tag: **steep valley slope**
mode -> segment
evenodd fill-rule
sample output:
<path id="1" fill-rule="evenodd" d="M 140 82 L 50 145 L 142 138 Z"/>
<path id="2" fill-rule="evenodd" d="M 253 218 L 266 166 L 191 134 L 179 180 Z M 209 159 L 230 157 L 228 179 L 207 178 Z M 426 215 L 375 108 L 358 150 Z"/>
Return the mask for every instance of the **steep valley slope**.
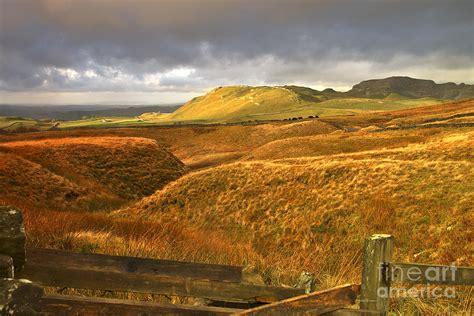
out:
<path id="1" fill-rule="evenodd" d="M 120 137 L 77 137 L 56 139 L 13 141 L 0 144 L 0 179 L 0 187 L 1 199 L 5 201 L 21 201 L 31 203 L 37 206 L 53 207 L 55 209 L 62 209 L 69 207 L 91 209 L 100 209 L 149 195 L 169 182 L 176 179 L 185 173 L 185 167 L 178 159 L 153 140 L 142 138 Z"/>

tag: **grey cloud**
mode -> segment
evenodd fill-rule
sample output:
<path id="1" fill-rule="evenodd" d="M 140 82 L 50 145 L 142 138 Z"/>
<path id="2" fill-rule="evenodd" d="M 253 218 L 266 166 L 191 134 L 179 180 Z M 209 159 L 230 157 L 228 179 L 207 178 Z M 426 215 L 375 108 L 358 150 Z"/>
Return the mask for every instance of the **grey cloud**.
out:
<path id="1" fill-rule="evenodd" d="M 473 69 L 473 5 L 471 1 L 387 1 L 363 0 L 309 1 L 291 0 L 167 1 L 131 0 L 102 1 L 80 0 L 67 1 L 57 0 L 0 0 L 0 89 L 18 91 L 30 90 L 71 91 L 114 91 L 133 90 L 140 91 L 197 89 L 227 84 L 246 83 L 252 84 L 301 82 L 310 85 L 318 81 L 348 85 L 363 79 L 404 71 L 418 75 L 433 74 L 442 80 L 441 71 L 446 71 L 450 80 L 473 82 L 474 78 L 469 73 L 455 70 Z M 177 68 L 196 69 L 191 75 L 182 77 L 165 74 Z M 74 79 L 64 73 L 65 68 L 79 73 Z M 154 74 L 161 78 L 151 85 L 146 79 Z M 432 71 L 422 71 L 420 63 Z M 84 75 L 93 70 L 95 77 Z"/>

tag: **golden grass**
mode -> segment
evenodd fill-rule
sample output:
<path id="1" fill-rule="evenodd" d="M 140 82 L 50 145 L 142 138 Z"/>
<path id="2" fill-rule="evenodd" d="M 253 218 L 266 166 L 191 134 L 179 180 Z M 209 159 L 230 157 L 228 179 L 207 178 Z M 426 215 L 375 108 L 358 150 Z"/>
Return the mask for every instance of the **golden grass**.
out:
<path id="1" fill-rule="evenodd" d="M 68 138 L 64 139 L 27 142 L 11 142 L 2 146 L 30 160 L 40 162 L 43 166 L 50 167 L 60 174 L 64 174 L 68 177 L 79 179 L 84 178 L 93 180 L 103 185 L 112 192 L 124 198 L 134 198 L 149 195 L 169 182 L 181 176 L 184 172 L 183 164 L 166 150 L 150 139 L 136 138 L 96 137 L 92 138 Z"/>
<path id="2" fill-rule="evenodd" d="M 32 247 L 43 247 L 84 252 L 105 253 L 109 254 L 179 260 L 197 262 L 210 262 L 239 265 L 245 264 L 259 258 L 248 245 L 242 244 L 235 245 L 228 240 L 225 235 L 218 232 L 200 230 L 171 222 L 167 223 L 158 223 L 134 219 L 113 219 L 103 213 L 65 212 L 52 211 L 32 208 L 28 208 L 24 213 L 24 218 L 28 245 Z"/>
<path id="3" fill-rule="evenodd" d="M 69 180 L 46 169 L 42 166 L 38 164 L 25 159 L 17 155 L 0 152 L 0 202 L 12 205 L 22 204 L 37 205 L 54 209 L 68 209 L 68 208 L 89 210 L 99 203 L 107 207 L 113 206 L 117 207 L 124 203 L 118 197 L 97 186 L 81 186 Z"/>
<path id="4" fill-rule="evenodd" d="M 54 209 L 66 208 L 74 205 L 78 208 L 84 208 L 84 200 L 89 200 L 90 207 L 99 209 L 105 207 L 115 199 L 115 205 L 151 194 L 162 187 L 167 183 L 181 176 L 185 171 L 184 165 L 169 152 L 153 140 L 140 138 L 96 137 L 82 137 L 80 138 L 66 138 L 9 142 L 0 144 L 1 161 L 0 176 L 3 180 L 0 188 L 4 193 L 3 199 L 18 199 L 23 198 L 39 206 L 48 206 L 55 205 Z"/>
<path id="5" fill-rule="evenodd" d="M 270 274 L 262 267 L 261 272 L 276 283 L 291 284 L 302 270 L 312 271 L 319 276 L 319 287 L 359 280 L 361 246 L 365 237 L 373 233 L 389 233 L 396 237 L 395 259 L 399 261 L 465 265 L 474 265 L 473 233 L 469 228 L 474 226 L 474 218 L 471 204 L 474 199 L 474 169 L 472 151 L 474 132 L 439 137 L 424 144 L 414 144 L 399 148 L 355 153 L 269 161 L 240 162 L 190 174 L 169 185 L 163 190 L 116 214 L 129 218 L 140 216 L 144 219 L 162 222 L 178 221 L 186 226 L 225 232 L 232 241 L 249 243 L 265 264 L 273 268 Z"/>
<path id="6" fill-rule="evenodd" d="M 375 99 L 359 98 L 350 98 L 341 95 L 327 94 L 308 88 L 293 86 L 261 86 L 257 87 L 243 86 L 229 86 L 217 88 L 202 96 L 193 99 L 165 118 L 164 121 L 227 122 L 233 122 L 253 120 L 286 119 L 296 117 L 300 117 L 338 115 L 360 113 L 366 111 L 379 111 L 383 110 L 407 108 L 440 103 L 440 100 L 426 98 L 405 100 L 398 98 Z"/>
<path id="7" fill-rule="evenodd" d="M 296 137 L 273 141 L 257 148 L 244 157 L 245 160 L 271 160 L 285 158 L 292 158 L 318 156 L 365 151 L 373 149 L 390 148 L 396 148 L 406 146 L 409 144 L 423 142 L 429 139 L 434 134 L 442 133 L 440 130 L 424 130 L 415 132 L 411 131 L 397 131 L 381 133 L 368 133 L 366 129 L 359 132 L 350 134 L 339 132 L 328 134 L 313 136 Z"/>
<path id="8" fill-rule="evenodd" d="M 251 126 L 219 126 L 133 129 L 82 130 L 0 136 L 0 162 L 0 175 L 8 179 L 21 179 L 8 186 L 0 185 L 0 189 L 14 191 L 9 200 L 2 195 L 0 202 L 13 204 L 24 209 L 28 242 L 31 246 L 61 248 L 71 250 L 214 263 L 237 264 L 254 267 L 268 284 L 292 285 L 303 270 L 316 273 L 319 289 L 360 280 L 362 240 L 372 233 L 390 233 L 396 237 L 395 261 L 474 265 L 474 235 L 470 227 L 474 226 L 472 203 L 474 199 L 474 132 L 472 128 L 433 128 L 369 133 L 376 127 L 345 134 L 337 126 L 361 128 L 375 124 L 405 124 L 472 111 L 472 100 L 441 106 L 389 113 L 351 116 L 286 124 L 280 123 Z M 37 195 L 41 202 L 55 192 L 64 192 L 50 183 L 63 183 L 61 187 L 93 188 L 84 184 L 98 184 L 94 194 L 105 192 L 118 196 L 109 184 L 121 182 L 126 192 L 138 190 L 132 183 L 117 177 L 117 173 L 144 173 L 137 178 L 143 181 L 154 162 L 147 162 L 156 152 L 171 160 L 157 143 L 162 145 L 193 168 L 209 168 L 182 176 L 147 198 L 111 214 L 75 212 L 76 206 L 55 201 L 60 207 L 34 207 L 35 201 L 28 198 Z M 467 311 L 472 308 L 472 288 L 460 288 L 461 297 L 456 301 L 392 300 L 392 310 L 401 314 Z M 104 170 L 98 163 L 105 160 L 111 172 L 106 180 L 88 170 Z M 133 202 L 136 196 L 126 194 L 121 202 Z"/>
<path id="9" fill-rule="evenodd" d="M 11 135 L 5 136 L 0 135 L 0 145 L 3 143 L 8 144 L 16 141 L 35 140 L 51 140 L 70 139 L 78 137 L 140 137 L 154 140 L 168 149 L 179 159 L 188 164 L 204 164 L 208 166 L 214 166 L 222 162 L 221 158 L 226 155 L 233 158 L 224 162 L 237 160 L 241 156 L 233 154 L 238 153 L 244 154 L 251 150 L 271 141 L 291 137 L 324 134 L 338 129 L 324 122 L 314 120 L 290 124 L 286 123 L 265 124 L 250 126 L 235 125 L 231 126 L 217 126 L 161 128 L 138 128 L 72 130 L 57 132 L 47 132 Z M 215 161 L 209 164 L 208 160 Z"/>

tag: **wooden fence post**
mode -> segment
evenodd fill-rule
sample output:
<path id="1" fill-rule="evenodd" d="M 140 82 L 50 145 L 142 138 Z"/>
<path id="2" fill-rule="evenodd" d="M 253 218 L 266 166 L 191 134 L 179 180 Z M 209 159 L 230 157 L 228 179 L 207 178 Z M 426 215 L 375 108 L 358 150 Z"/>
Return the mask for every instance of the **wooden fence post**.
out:
<path id="1" fill-rule="evenodd" d="M 25 257 L 26 253 L 25 244 L 25 232 L 24 230 L 22 213 L 18 210 L 12 207 L 6 206 L 0 206 L 0 255 L 4 255 L 12 258 L 15 271 L 21 270 L 25 263 Z"/>
<path id="2" fill-rule="evenodd" d="M 0 279 L 3 278 L 13 278 L 14 276 L 14 272 L 13 259 L 9 256 L 1 255 L 0 253 Z"/>
<path id="3" fill-rule="evenodd" d="M 360 306 L 361 310 L 375 311 L 386 315 L 389 305 L 389 296 L 390 288 L 388 271 L 393 249 L 393 236 L 384 234 L 376 234 L 369 237 L 365 240 L 361 289 Z"/>

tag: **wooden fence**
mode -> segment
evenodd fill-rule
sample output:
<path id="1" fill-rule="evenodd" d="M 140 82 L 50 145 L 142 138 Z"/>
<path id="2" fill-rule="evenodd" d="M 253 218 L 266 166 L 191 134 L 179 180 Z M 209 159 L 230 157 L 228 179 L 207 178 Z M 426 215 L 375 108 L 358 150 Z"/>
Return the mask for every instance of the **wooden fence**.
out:
<path id="1" fill-rule="evenodd" d="M 425 264 L 392 262 L 391 258 L 392 256 L 394 239 L 392 235 L 376 234 L 366 239 L 364 249 L 362 280 L 361 288 L 360 307 L 364 309 L 378 312 L 385 315 L 388 311 L 391 289 L 391 285 L 395 283 L 437 285 L 457 285 L 474 286 L 474 268 L 470 267 L 465 267 Z"/>
<path id="2" fill-rule="evenodd" d="M 48 249 L 24 248 L 25 239 L 21 221 L 21 213 L 12 210 L 4 211 L 0 207 L 0 282 L 0 308 L 10 312 L 20 308 L 33 310 L 45 315 L 253 315 L 385 315 L 388 310 L 389 297 L 390 287 L 393 282 L 423 283 L 451 285 L 474 285 L 474 268 L 391 262 L 394 237 L 387 235 L 374 235 L 366 239 L 361 286 L 349 284 L 321 291 L 305 293 L 305 289 L 252 284 L 247 282 L 242 267 L 223 265 L 195 263 L 98 254 L 80 253 Z M 197 306 L 181 304 L 160 303 L 89 297 L 44 294 L 43 287 L 53 287 L 153 294 L 172 296 L 206 298 L 213 306 Z M 442 271 L 442 277 L 437 279 L 433 271 Z M 19 280 L 26 279 L 34 283 Z M 359 306 L 355 305 L 358 297 Z"/>

